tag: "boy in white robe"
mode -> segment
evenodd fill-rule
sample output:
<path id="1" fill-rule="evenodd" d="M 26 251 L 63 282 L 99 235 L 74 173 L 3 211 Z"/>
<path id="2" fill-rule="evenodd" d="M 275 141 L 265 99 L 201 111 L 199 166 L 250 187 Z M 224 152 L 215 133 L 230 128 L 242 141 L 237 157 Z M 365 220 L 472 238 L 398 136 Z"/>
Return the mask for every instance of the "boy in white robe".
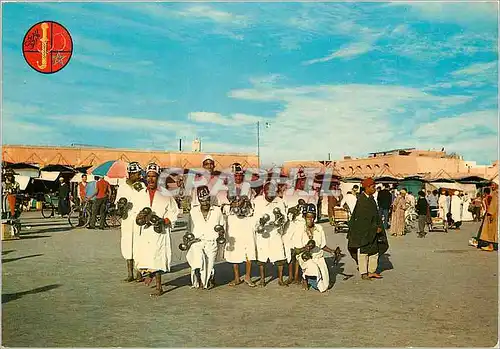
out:
<path id="1" fill-rule="evenodd" d="M 227 224 L 226 230 L 227 242 L 225 246 L 224 254 L 225 260 L 233 265 L 234 280 L 228 286 L 235 286 L 243 282 L 252 287 L 256 286 L 251 279 L 251 271 L 252 261 L 256 261 L 256 250 L 255 233 L 252 224 L 254 218 L 248 215 L 233 212 L 232 208 L 239 208 L 244 198 L 249 201 L 252 206 L 253 194 L 250 184 L 244 181 L 244 171 L 240 164 L 235 163 L 231 166 L 234 177 L 234 181 L 230 181 L 225 205 L 223 205 L 223 212 L 226 218 Z M 239 264 L 245 262 L 245 274 L 244 281 L 240 280 Z M 231 202 L 228 201 L 231 197 Z"/>
<path id="2" fill-rule="evenodd" d="M 289 284 L 295 282 L 296 284 L 300 284 L 300 280 L 298 278 L 299 270 L 299 266 L 291 252 L 292 249 L 300 246 L 295 246 L 294 241 L 294 235 L 296 231 L 302 227 L 305 222 L 303 216 L 300 214 L 294 218 L 288 217 L 289 221 L 283 236 L 283 241 L 285 249 L 285 253 L 288 263 L 288 276 L 287 283 Z M 302 199 L 304 203 L 314 203 L 317 198 L 314 193 L 309 193 L 304 190 L 306 182 L 306 176 L 303 171 L 299 171 L 297 175 L 295 186 L 287 190 L 284 195 L 283 199 L 288 213 L 289 209 L 298 205 L 300 199 Z"/>
<path id="3" fill-rule="evenodd" d="M 263 288 L 265 285 L 265 267 L 268 261 L 278 266 L 278 282 L 280 286 L 289 286 L 283 280 L 283 268 L 286 261 L 285 249 L 283 244 L 282 235 L 283 226 L 278 226 L 274 224 L 275 220 L 274 208 L 278 208 L 283 216 L 286 216 L 285 205 L 282 199 L 277 196 L 278 186 L 275 180 L 265 182 L 263 190 L 264 194 L 255 198 L 254 203 L 255 207 L 254 216 L 254 228 L 256 232 L 257 262 L 258 261 L 261 280 L 259 284 Z M 265 215 L 269 215 L 270 220 L 262 226 L 261 218 Z M 264 229 L 259 230 L 259 226 Z M 285 218 L 282 222 L 285 223 Z"/>
<path id="4" fill-rule="evenodd" d="M 138 202 L 138 196 L 141 191 L 145 191 L 146 188 L 141 179 L 141 175 L 142 169 L 138 162 L 132 162 L 127 166 L 128 180 L 120 181 L 116 197 L 118 202 L 121 198 L 125 198 L 127 202 L 132 204 L 132 208 L 127 210 L 126 217 L 122 217 L 121 224 L 121 250 L 122 256 L 126 259 L 127 265 L 128 277 L 123 281 L 130 282 L 134 281 L 134 253 L 136 249 L 136 244 L 133 243 L 137 241 L 139 229 L 135 222 L 137 214 L 142 208 Z M 138 278 L 140 280 L 140 274 Z"/>
<path id="5" fill-rule="evenodd" d="M 162 288 L 161 279 L 162 273 L 170 270 L 172 252 L 171 251 L 171 229 L 174 225 L 180 212 L 177 204 L 172 195 L 166 189 L 159 186 L 158 181 L 160 172 L 160 168 L 157 164 L 151 163 L 146 167 L 147 182 L 147 186 L 146 190 L 139 192 L 138 204 L 141 209 L 148 208 L 160 218 L 158 225 L 159 229 L 153 225 L 149 226 L 144 225 L 140 227 L 138 239 L 136 259 L 137 263 L 137 268 L 149 276 L 145 280 L 146 285 L 150 285 L 153 274 L 156 281 L 156 292 L 150 296 L 159 296 L 164 293 Z M 156 228 L 159 232 L 155 231 Z"/>
<path id="6" fill-rule="evenodd" d="M 214 230 L 216 226 L 220 226 L 225 227 L 225 220 L 220 208 L 212 205 L 208 186 L 197 187 L 197 197 L 199 204 L 191 209 L 190 216 L 189 229 L 196 239 L 201 240 L 192 244 L 188 251 L 186 257 L 191 269 L 191 279 L 193 288 L 210 289 L 215 285 L 210 282 L 215 262 L 217 256 L 218 246 L 217 240 L 220 234 Z"/>
<path id="7" fill-rule="evenodd" d="M 329 271 L 324 256 L 324 251 L 334 254 L 334 250 L 330 249 L 326 244 L 326 237 L 323 228 L 319 225 L 315 225 L 316 213 L 316 208 L 313 204 L 309 204 L 305 207 L 304 214 L 305 223 L 300 231 L 295 234 L 295 244 L 303 248 L 300 249 L 308 251 L 300 253 L 297 259 L 301 267 L 303 276 L 302 281 L 303 287 L 307 290 L 310 286 L 315 289 L 324 292 L 328 289 L 330 284 Z M 310 240 L 314 241 L 316 247 L 313 248 L 308 244 Z M 307 253 L 310 255 L 306 257 Z"/>

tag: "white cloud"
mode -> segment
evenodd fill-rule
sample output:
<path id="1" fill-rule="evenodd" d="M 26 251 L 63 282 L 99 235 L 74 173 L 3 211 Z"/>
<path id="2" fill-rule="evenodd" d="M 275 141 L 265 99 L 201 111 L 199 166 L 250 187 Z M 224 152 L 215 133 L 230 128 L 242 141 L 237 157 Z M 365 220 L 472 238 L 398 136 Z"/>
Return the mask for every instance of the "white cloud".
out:
<path id="1" fill-rule="evenodd" d="M 497 87 L 497 78 L 498 74 L 497 61 L 482 63 L 476 63 L 452 72 L 450 75 L 451 77 L 449 81 L 442 82 L 432 85 L 427 89 L 462 87 L 481 87 L 487 85 L 491 87 Z"/>
<path id="2" fill-rule="evenodd" d="M 250 78 L 250 82 L 254 85 L 272 85 L 284 77 L 279 74 L 269 74 L 271 75 L 252 77 L 254 78 Z"/>
<path id="3" fill-rule="evenodd" d="M 228 12 L 217 10 L 210 6 L 204 5 L 193 5 L 182 11 L 175 11 L 175 14 L 179 16 L 196 19 L 207 19 L 215 22 L 224 24 L 241 25 L 246 25 L 249 19 L 245 16 L 235 14 Z"/>
<path id="4" fill-rule="evenodd" d="M 422 122 L 418 118 L 426 119 L 428 116 L 417 114 L 413 116 L 405 112 L 423 106 L 432 110 L 437 108 L 444 109 L 467 101 L 471 97 L 457 96 L 442 97 L 423 92 L 419 89 L 399 86 L 353 85 L 326 85 L 322 86 L 301 86 L 294 88 L 282 88 L 260 87 L 252 89 L 230 91 L 229 95 L 234 98 L 258 101 L 275 101 L 283 103 L 283 110 L 277 114 L 271 122 L 271 127 L 263 131 L 261 135 L 263 162 L 278 162 L 295 159 L 325 159 L 330 152 L 337 159 L 345 155 L 362 156 L 369 152 L 387 148 L 398 148 L 401 141 L 407 138 L 410 132 L 409 124 Z"/>
<path id="5" fill-rule="evenodd" d="M 463 133 L 473 131 L 480 129 L 492 133 L 496 133 L 498 126 L 498 113 L 494 110 L 485 110 L 487 111 L 482 111 L 467 113 L 452 117 L 443 117 L 435 121 L 420 125 L 414 132 L 414 136 L 421 138 L 429 138 L 438 137 L 442 139 L 461 137 Z"/>
<path id="6" fill-rule="evenodd" d="M 497 62 L 495 61 L 493 62 L 483 63 L 479 63 L 473 64 L 467 67 L 453 72 L 452 75 L 455 76 L 463 76 L 474 75 L 483 73 L 487 73 L 489 74 L 493 73 L 495 69 L 497 66 Z"/>
<path id="7" fill-rule="evenodd" d="M 467 1 L 459 2 L 414 2 L 391 2 L 388 6 L 402 6 L 407 7 L 416 15 L 422 18 L 434 21 L 441 22 L 455 23 L 467 26 L 477 26 L 492 25 L 496 23 L 498 19 L 498 2 L 471 2 Z"/>
<path id="8" fill-rule="evenodd" d="M 230 116 L 224 116 L 218 113 L 208 112 L 192 112 L 187 116 L 191 120 L 200 123 L 211 124 L 215 124 L 224 126 L 229 127 L 235 127 L 255 123 L 264 119 L 261 117 L 238 113 L 234 114 Z"/>
<path id="9" fill-rule="evenodd" d="M 357 42 L 349 44 L 325 57 L 318 59 L 314 59 L 304 62 L 305 65 L 311 65 L 311 64 L 327 62 L 336 58 L 353 58 L 357 56 L 361 55 L 370 51 L 373 49 L 373 42 Z"/>

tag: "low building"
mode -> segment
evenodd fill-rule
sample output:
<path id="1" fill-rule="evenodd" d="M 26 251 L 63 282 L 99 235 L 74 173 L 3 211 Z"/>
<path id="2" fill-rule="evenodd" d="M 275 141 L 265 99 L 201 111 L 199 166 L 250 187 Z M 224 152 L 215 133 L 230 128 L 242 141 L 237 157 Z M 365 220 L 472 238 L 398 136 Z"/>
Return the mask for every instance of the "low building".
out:
<path id="1" fill-rule="evenodd" d="M 152 161 L 163 167 L 188 168 L 199 168 L 204 157 L 209 154 L 197 151 L 193 152 L 165 151 L 148 151 L 129 149 L 99 148 L 95 147 L 77 147 L 10 145 L 2 145 L 2 158 L 3 162 L 37 164 L 42 167 L 52 164 L 67 165 L 75 167 L 95 166 L 110 160 L 137 161 L 143 166 L 145 166 Z M 245 167 L 258 167 L 258 158 L 255 154 L 233 153 L 211 153 L 216 163 L 216 168 L 221 169 L 229 168 L 232 163 L 237 162 L 241 163 Z"/>
<path id="2" fill-rule="evenodd" d="M 498 174 L 498 160 L 489 166 L 479 166 L 473 161 L 465 161 L 460 155 L 453 153 L 448 155 L 445 151 L 423 150 L 411 149 L 397 149 L 380 152 L 370 153 L 368 157 L 364 158 L 354 158 L 346 155 L 342 160 L 330 161 L 312 161 L 308 160 L 300 161 L 288 161 L 283 164 L 286 172 L 289 168 L 304 167 L 312 167 L 325 168 L 332 167 L 344 177 L 363 177 L 370 176 L 377 177 L 382 173 L 402 177 L 418 175 L 429 178 L 438 173 L 444 171 L 453 177 L 457 178 L 474 175 L 489 179 Z"/>

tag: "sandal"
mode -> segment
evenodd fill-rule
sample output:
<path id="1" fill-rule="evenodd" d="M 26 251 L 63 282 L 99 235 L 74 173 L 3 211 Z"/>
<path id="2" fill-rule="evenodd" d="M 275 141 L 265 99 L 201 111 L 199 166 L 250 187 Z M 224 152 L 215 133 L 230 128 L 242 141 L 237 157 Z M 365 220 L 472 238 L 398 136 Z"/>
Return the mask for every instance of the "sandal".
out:
<path id="1" fill-rule="evenodd" d="M 244 279 L 244 281 L 249 287 L 253 287 L 251 288 L 258 286 L 250 279 L 251 280 Z"/>
<path id="2" fill-rule="evenodd" d="M 227 285 L 232 287 L 235 286 L 236 286 L 244 282 L 239 280 L 238 281 L 238 282 L 234 280 L 232 281 Z"/>

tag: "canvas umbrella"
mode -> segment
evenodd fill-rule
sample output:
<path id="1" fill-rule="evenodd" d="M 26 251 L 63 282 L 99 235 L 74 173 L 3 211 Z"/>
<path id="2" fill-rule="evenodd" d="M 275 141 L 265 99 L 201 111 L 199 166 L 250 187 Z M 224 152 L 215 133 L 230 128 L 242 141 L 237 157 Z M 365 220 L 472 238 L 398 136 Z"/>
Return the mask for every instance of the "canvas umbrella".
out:
<path id="1" fill-rule="evenodd" d="M 127 178 L 127 163 L 121 160 L 110 160 L 96 167 L 91 171 L 92 175 L 97 176 L 112 178 Z"/>

